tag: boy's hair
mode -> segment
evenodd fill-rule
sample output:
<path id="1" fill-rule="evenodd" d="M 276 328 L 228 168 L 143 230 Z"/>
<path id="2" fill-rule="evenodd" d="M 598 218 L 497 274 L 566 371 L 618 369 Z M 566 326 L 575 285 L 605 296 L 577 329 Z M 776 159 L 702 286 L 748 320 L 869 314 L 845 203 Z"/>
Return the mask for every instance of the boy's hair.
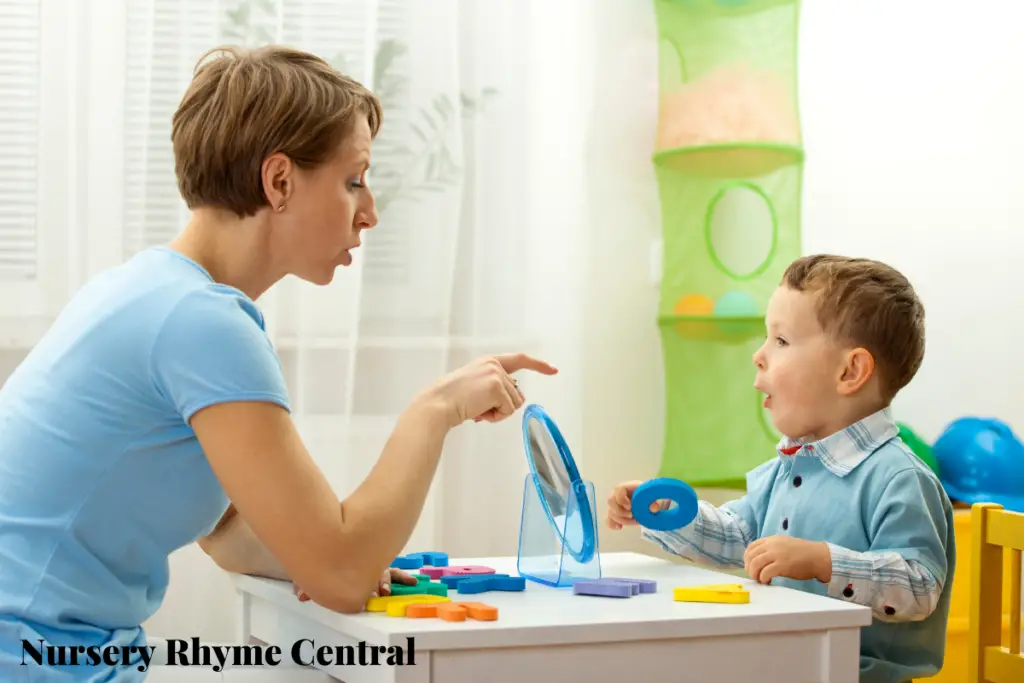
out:
<path id="1" fill-rule="evenodd" d="M 249 50 L 227 45 L 206 52 L 198 61 L 191 81 L 172 119 L 172 139 L 179 190 L 188 207 L 213 206 L 230 210 L 239 216 L 252 215 L 267 203 L 260 178 L 264 159 L 275 152 L 284 153 L 300 168 L 313 168 L 332 157 L 352 128 L 356 113 L 367 116 L 372 137 L 377 136 L 383 116 L 379 100 L 368 89 L 332 68 L 326 61 L 312 54 L 284 46 L 268 46 Z"/>
<path id="2" fill-rule="evenodd" d="M 905 276 L 890 266 L 874 260 L 822 254 L 803 257 L 793 262 L 784 273 L 782 280 L 785 285 L 793 289 L 817 294 L 817 317 L 824 331 L 838 341 L 866 348 L 873 356 L 880 376 L 883 395 L 887 403 L 914 378 L 922 363 L 925 350 L 925 311 L 912 286 Z"/>

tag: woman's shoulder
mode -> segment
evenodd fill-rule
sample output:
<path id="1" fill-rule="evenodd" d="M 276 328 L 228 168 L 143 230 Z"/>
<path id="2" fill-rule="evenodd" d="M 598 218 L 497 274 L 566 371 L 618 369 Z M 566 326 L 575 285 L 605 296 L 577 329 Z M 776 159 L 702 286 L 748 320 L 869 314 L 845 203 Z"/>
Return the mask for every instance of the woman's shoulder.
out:
<path id="1" fill-rule="evenodd" d="M 248 327 L 254 323 L 262 332 L 265 328 L 265 319 L 258 305 L 241 291 L 229 286 L 211 282 L 184 289 L 175 293 L 174 300 L 167 310 L 167 320 L 163 326 L 194 325 L 235 326 L 240 324 Z"/>
<path id="2" fill-rule="evenodd" d="M 238 289 L 215 282 L 200 266 L 182 255 L 167 248 L 152 247 L 137 254 L 127 261 L 96 275 L 78 291 L 62 312 L 60 322 L 66 326 L 78 325 L 100 331 L 112 331 L 129 336 L 137 343 L 144 343 L 145 338 L 164 334 L 169 328 L 195 327 L 198 334 L 205 328 L 219 329 L 227 325 L 262 333 L 265 326 L 263 314 L 255 302 Z"/>
<path id="3" fill-rule="evenodd" d="M 244 400 L 270 401 L 288 408 L 287 390 L 280 361 L 264 328 L 262 315 L 250 298 L 233 288 L 211 283 L 183 293 L 156 333 L 149 360 L 151 378 L 159 393 L 171 402 L 186 423 L 199 408 L 220 402 Z"/>

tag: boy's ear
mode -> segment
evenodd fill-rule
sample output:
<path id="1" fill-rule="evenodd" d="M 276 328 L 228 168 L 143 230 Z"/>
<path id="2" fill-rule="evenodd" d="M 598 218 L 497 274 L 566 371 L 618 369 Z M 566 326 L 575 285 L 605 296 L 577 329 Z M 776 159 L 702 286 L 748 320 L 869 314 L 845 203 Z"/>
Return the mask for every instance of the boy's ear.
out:
<path id="1" fill-rule="evenodd" d="M 843 364 L 838 379 L 838 390 L 841 395 L 850 396 L 861 390 L 874 375 L 875 363 L 872 354 L 864 348 L 856 348 L 845 352 Z"/>

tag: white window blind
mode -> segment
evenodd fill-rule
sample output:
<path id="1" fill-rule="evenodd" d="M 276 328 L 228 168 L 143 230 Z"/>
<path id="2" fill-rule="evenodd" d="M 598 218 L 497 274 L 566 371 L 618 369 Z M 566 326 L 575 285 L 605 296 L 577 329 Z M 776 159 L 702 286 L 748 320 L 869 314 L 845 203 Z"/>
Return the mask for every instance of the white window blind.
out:
<path id="1" fill-rule="evenodd" d="M 171 118 L 189 81 L 197 59 L 204 51 L 218 44 L 217 16 L 219 3 L 202 0 L 129 0 L 127 15 L 126 77 L 124 124 L 124 201 L 123 234 L 125 257 L 130 256 L 144 248 L 169 241 L 180 231 L 188 215 L 177 188 L 171 142 Z"/>
<path id="2" fill-rule="evenodd" d="M 36 279 L 38 264 L 37 234 L 38 214 L 38 176 L 40 101 L 40 13 L 39 0 L 0 0 L 0 125 L 0 280 L 7 282 L 30 281 Z"/>
<path id="3" fill-rule="evenodd" d="M 177 190 L 171 141 L 171 118 L 189 82 L 197 59 L 207 50 L 222 44 L 257 45 L 278 42 L 310 51 L 368 85 L 367 41 L 374 41 L 370 51 L 383 55 L 401 34 L 408 0 L 380 0 L 373 6 L 365 0 L 128 0 L 125 111 L 125 176 L 123 249 L 127 257 L 146 247 L 167 242 L 182 229 L 188 214 Z M 366 277 L 393 281 L 403 275 L 407 259 L 400 236 L 367 244 Z M 403 115 L 396 101 L 386 114 L 389 122 L 401 120 Z"/>

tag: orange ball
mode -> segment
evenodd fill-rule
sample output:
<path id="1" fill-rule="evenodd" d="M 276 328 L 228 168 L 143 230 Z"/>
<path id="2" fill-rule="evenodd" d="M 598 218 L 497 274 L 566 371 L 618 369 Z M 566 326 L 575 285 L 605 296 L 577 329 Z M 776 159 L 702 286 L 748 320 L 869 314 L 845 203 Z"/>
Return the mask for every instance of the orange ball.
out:
<path id="1" fill-rule="evenodd" d="M 714 301 L 707 296 L 696 294 L 689 294 L 681 297 L 674 306 L 673 311 L 674 315 L 687 316 L 712 316 L 714 312 Z"/>
<path id="2" fill-rule="evenodd" d="M 678 299 L 673 308 L 673 315 L 680 316 L 710 318 L 714 315 L 714 302 L 711 298 L 697 294 L 687 294 Z M 712 339 L 716 334 L 715 323 L 709 320 L 678 321 L 674 324 L 674 328 L 678 334 L 686 338 L 697 339 Z"/>

